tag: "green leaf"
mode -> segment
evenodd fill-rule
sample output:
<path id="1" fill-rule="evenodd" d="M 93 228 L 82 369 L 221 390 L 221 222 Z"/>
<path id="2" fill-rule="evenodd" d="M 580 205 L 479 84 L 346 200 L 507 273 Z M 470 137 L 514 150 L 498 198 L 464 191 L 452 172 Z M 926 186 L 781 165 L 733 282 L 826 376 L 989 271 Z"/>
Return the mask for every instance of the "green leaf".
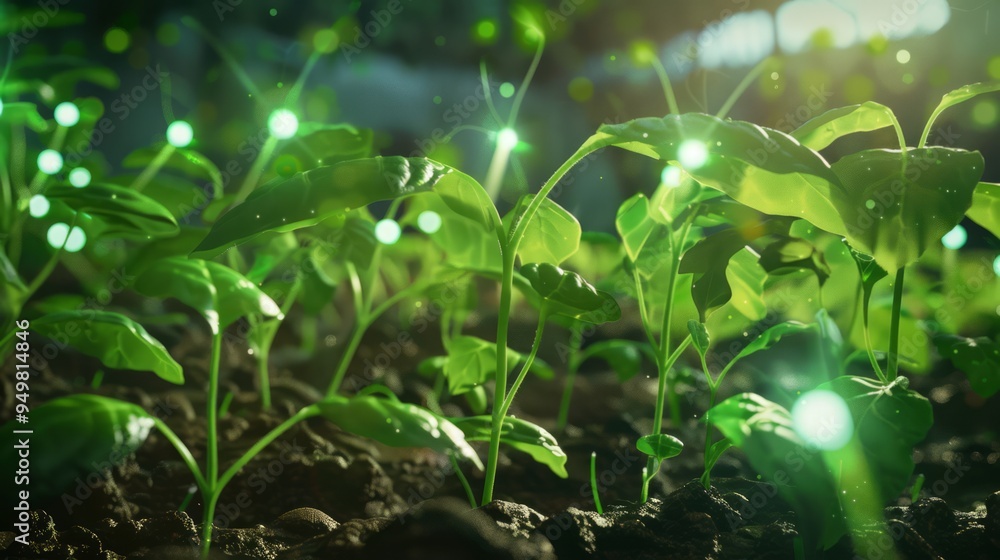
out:
<path id="1" fill-rule="evenodd" d="M 599 324 L 618 320 L 621 316 L 621 311 L 614 297 L 609 293 L 597 290 L 574 272 L 566 271 L 554 265 L 546 263 L 532 263 L 521 267 L 520 272 L 531 284 L 534 289 L 544 300 L 543 308 L 553 313 L 589 323 Z"/>
<path id="2" fill-rule="evenodd" d="M 665 460 L 679 455 L 683 449 L 683 442 L 676 437 L 666 434 L 654 434 L 640 437 L 637 441 L 636 446 L 639 451 L 654 458 L 656 461 L 661 462 Z"/>
<path id="3" fill-rule="evenodd" d="M 850 253 L 858 268 L 859 274 L 862 281 L 863 297 L 863 304 L 867 306 L 875 285 L 880 280 L 888 276 L 888 273 L 877 263 L 873 257 L 869 255 L 856 250 L 849 246 Z"/>
<path id="4" fill-rule="evenodd" d="M 526 227 L 517 252 L 522 262 L 528 263 L 533 262 L 558 265 L 574 254 L 579 249 L 582 232 L 581 227 L 575 216 L 550 199 L 544 198 Z M 535 195 L 523 195 L 517 204 L 503 219 L 505 230 L 509 232 L 533 199 Z"/>
<path id="5" fill-rule="evenodd" d="M 36 132 L 45 132 L 48 128 L 48 122 L 38 113 L 37 104 L 26 102 L 5 102 L 0 117 L 1 120 L 8 125 L 20 125 L 25 126 Z"/>
<path id="6" fill-rule="evenodd" d="M 445 263 L 452 267 L 501 271 L 502 265 L 499 242 L 495 232 L 484 231 L 482 225 L 460 215 L 446 205 L 436 193 L 426 193 L 411 197 L 406 213 L 400 221 L 400 225 L 416 225 L 418 216 L 424 212 L 435 212 L 441 219 L 441 225 L 438 230 L 427 234 L 435 246 L 439 247 L 446 255 Z"/>
<path id="7" fill-rule="evenodd" d="M 987 337 L 969 338 L 952 335 L 939 335 L 934 337 L 934 342 L 942 356 L 948 359 L 953 365 L 967 376 L 973 390 L 982 397 L 987 398 L 1000 391 L 1000 345 Z"/>
<path id="8" fill-rule="evenodd" d="M 639 373 L 642 361 L 642 348 L 645 343 L 621 339 L 611 339 L 597 342 L 586 347 L 583 351 L 585 358 L 599 358 L 608 363 L 617 374 L 620 382 L 626 381 Z"/>
<path id="9" fill-rule="evenodd" d="M 504 420 L 501 430 L 501 443 L 528 454 L 537 462 L 547 466 L 560 478 L 569 478 L 565 467 L 567 456 L 550 433 L 541 427 L 526 421 L 508 416 Z M 475 417 L 454 418 L 450 419 L 465 433 L 467 441 L 490 441 L 492 421 L 492 416 L 473 416 Z"/>
<path id="10" fill-rule="evenodd" d="M 924 131 L 925 138 L 938 115 L 946 109 L 969 100 L 979 95 L 992 92 L 1000 91 L 1000 82 L 986 83 L 980 83 L 966 85 L 951 91 L 943 95 L 941 101 L 931 114 Z"/>
<path id="11" fill-rule="evenodd" d="M 258 314 L 269 317 L 282 317 L 278 305 L 254 284 L 237 272 L 218 263 L 182 257 L 173 257 L 152 263 L 137 279 L 135 289 L 148 297 L 161 298 L 173 297 L 198 311 L 208 322 L 215 334 L 242 317 L 253 314 Z"/>
<path id="12" fill-rule="evenodd" d="M 922 441 L 933 424 L 931 403 L 918 393 L 908 390 L 908 379 L 900 376 L 888 385 L 884 386 L 876 380 L 851 376 L 842 376 L 821 385 L 817 389 L 833 391 L 845 400 L 853 418 L 856 439 L 860 443 L 881 499 L 885 503 L 895 499 L 908 483 L 914 468 L 913 447 Z"/>
<path id="13" fill-rule="evenodd" d="M 750 355 L 770 348 L 781 341 L 784 337 L 816 332 L 819 330 L 817 324 L 805 324 L 795 321 L 787 321 L 789 322 L 780 323 L 769 328 L 748 344 L 734 357 L 726 367 L 727 369 L 732 367 L 736 362 Z"/>
<path id="14" fill-rule="evenodd" d="M 847 238 L 854 247 L 873 256 L 878 264 L 887 271 L 893 272 L 917 260 L 926 249 L 939 243 L 940 238 L 960 222 L 972 204 L 972 195 L 985 166 L 980 153 L 948 148 L 923 148 L 907 150 L 905 168 L 899 150 L 867 150 L 846 156 L 832 166 L 844 187 L 844 195 L 837 200 L 837 209 L 847 225 Z"/>
<path id="15" fill-rule="evenodd" d="M 483 468 L 481 461 L 467 441 L 462 431 L 449 420 L 418 406 L 372 395 L 350 397 L 329 397 L 315 405 L 323 417 L 347 432 L 372 439 L 392 447 L 426 447 L 442 453 L 453 453 L 474 463 L 479 469 Z"/>
<path id="16" fill-rule="evenodd" d="M 171 152 L 166 160 L 161 164 L 164 169 L 173 170 L 192 178 L 209 181 L 213 188 L 213 198 L 218 198 L 222 196 L 224 182 L 221 172 L 208 157 L 194 150 L 187 148 L 170 148 Z M 165 145 L 161 145 L 142 148 L 131 153 L 123 160 L 122 165 L 127 168 L 144 169 L 160 156 Z"/>
<path id="17" fill-rule="evenodd" d="M 497 352 L 496 344 L 473 336 L 458 336 L 451 339 L 447 346 L 448 358 L 444 366 L 443 371 L 447 379 L 450 394 L 457 395 L 468 391 L 492 378 L 496 374 Z M 507 359 L 508 367 L 512 369 L 521 359 L 520 353 L 507 348 Z"/>
<path id="18" fill-rule="evenodd" d="M 269 231 L 291 231 L 312 225 L 380 200 L 388 200 L 433 190 L 438 193 L 451 209 L 491 231 L 500 221 L 489 197 L 475 180 L 451 168 L 424 158 L 376 157 L 348 161 L 298 174 L 287 180 L 275 180 L 258 187 L 245 201 L 222 216 L 193 254 L 197 256 L 215 256 L 230 247 Z"/>
<path id="19" fill-rule="evenodd" d="M 728 261 L 724 258 L 710 264 L 708 270 L 696 274 L 691 287 L 691 294 L 700 316 L 702 323 L 717 308 L 731 301 L 739 312 L 752 320 L 762 318 L 766 311 L 762 297 L 766 275 L 758 263 L 758 256 L 747 247 L 738 251 Z"/>
<path id="20" fill-rule="evenodd" d="M 704 324 L 695 320 L 689 320 L 687 324 L 688 330 L 691 336 L 693 345 L 700 355 L 704 357 L 708 350 L 710 345 L 710 338 L 708 330 Z"/>
<path id="21" fill-rule="evenodd" d="M 706 412 L 706 420 L 713 425 L 736 447 L 745 453 L 752 467 L 766 480 L 776 484 L 778 492 L 797 514 L 797 527 L 804 535 L 807 547 L 817 544 L 825 548 L 833 546 L 847 530 L 831 475 L 818 454 L 807 446 L 794 429 L 789 412 L 783 407 L 756 394 L 742 393 L 729 398 Z"/>
<path id="22" fill-rule="evenodd" d="M 153 426 L 153 419 L 140 407 L 130 403 L 96 395 L 79 394 L 52 400 L 31 409 L 29 428 L 33 430 L 30 440 L 31 475 L 31 495 L 39 497 L 55 497 L 69 490 L 77 478 L 86 478 L 92 473 L 120 464 L 144 442 Z M 11 433 L 26 426 L 10 422 L 3 429 L 3 459 L 5 464 L 16 465 L 18 450 L 15 445 L 26 436 Z"/>
<path id="23" fill-rule="evenodd" d="M 620 124 L 602 126 L 584 145 L 593 149 L 613 145 L 650 157 L 680 165 L 688 174 L 700 183 L 721 191 L 740 202 L 766 214 L 795 217 L 805 219 L 828 231 L 842 235 L 847 231 L 834 202 L 839 193 L 839 181 L 823 158 L 784 133 L 745 122 L 726 120 L 703 114 L 689 113 L 659 118 L 642 118 Z M 703 163 L 698 158 L 680 157 L 679 152 L 682 145 L 694 152 L 701 151 L 706 157 Z M 688 159 L 688 165 L 683 165 L 680 159 Z"/>
<path id="24" fill-rule="evenodd" d="M 31 322 L 31 329 L 56 341 L 61 345 L 68 345 L 87 355 L 97 358 L 108 368 L 141 371 L 151 371 L 164 380 L 181 385 L 184 380 L 182 367 L 172 358 L 164 346 L 147 332 L 140 324 L 120 314 L 104 311 L 78 310 L 52 313 Z"/>
<path id="25" fill-rule="evenodd" d="M 872 131 L 892 126 L 895 118 L 891 108 L 876 102 L 868 101 L 861 104 L 838 108 L 830 110 L 810 120 L 792 132 L 791 136 L 796 139 L 803 145 L 814 150 L 822 150 L 841 137 L 854 133 Z"/>
<path id="26" fill-rule="evenodd" d="M 822 252 L 810 242 L 799 238 L 787 236 L 779 236 L 776 240 L 767 245 L 761 252 L 759 263 L 767 273 L 776 276 L 806 270 L 810 271 L 815 274 L 821 287 L 831 275 L 831 270 Z"/>
<path id="27" fill-rule="evenodd" d="M 105 227 L 104 233 L 148 237 L 164 237 L 176 234 L 179 230 L 177 222 L 168 210 L 155 200 L 133 190 L 107 183 L 95 183 L 83 188 L 77 188 L 67 185 L 55 185 L 47 190 L 45 196 L 52 200 L 62 201 L 74 210 L 97 218 Z"/>
<path id="28" fill-rule="evenodd" d="M 1000 238 L 1000 184 L 980 182 L 974 190 L 972 205 L 966 213 L 969 218 L 992 233 L 996 237 Z"/>
<path id="29" fill-rule="evenodd" d="M 616 227 L 629 258 L 634 262 L 638 260 L 640 254 L 653 232 L 657 230 L 669 232 L 667 228 L 663 227 L 651 218 L 649 208 L 649 199 L 640 193 L 626 200 L 619 208 L 616 217 Z"/>
<path id="30" fill-rule="evenodd" d="M 705 457 L 705 463 L 706 469 L 701 478 L 702 484 L 706 486 L 710 480 L 710 474 L 715 465 L 725 452 L 729 449 L 733 447 L 733 443 L 728 438 L 724 438 L 713 443 L 706 452 Z"/>
<path id="31" fill-rule="evenodd" d="M 301 123 L 296 136 L 285 143 L 277 153 L 274 160 L 275 172 L 284 177 L 288 177 L 296 173 L 355 159 L 365 158 L 372 155 L 374 134 L 371 129 L 358 129 L 352 126 L 343 124 L 332 125 L 307 123 Z"/>

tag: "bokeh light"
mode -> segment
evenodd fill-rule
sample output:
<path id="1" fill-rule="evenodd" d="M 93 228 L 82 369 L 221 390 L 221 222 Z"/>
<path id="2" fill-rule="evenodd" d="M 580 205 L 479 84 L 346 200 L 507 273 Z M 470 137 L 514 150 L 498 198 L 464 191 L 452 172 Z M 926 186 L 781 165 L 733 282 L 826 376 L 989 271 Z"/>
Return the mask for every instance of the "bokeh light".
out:
<path id="1" fill-rule="evenodd" d="M 417 218 L 417 225 L 420 230 L 428 234 L 432 234 L 438 231 L 442 225 L 442 220 L 440 215 L 436 212 L 429 210 L 420 213 Z"/>
<path id="2" fill-rule="evenodd" d="M 188 146 L 193 141 L 193 130 L 190 124 L 185 121 L 178 120 L 173 122 L 167 127 L 166 136 L 168 143 L 174 147 L 181 148 Z"/>
<path id="3" fill-rule="evenodd" d="M 68 179 L 71 185 L 77 188 L 82 188 L 87 186 L 90 184 L 92 177 L 90 171 L 85 168 L 79 167 L 70 171 L 68 175 Z"/>
<path id="4" fill-rule="evenodd" d="M 967 241 L 968 237 L 966 229 L 962 225 L 957 225 L 940 239 L 945 248 L 956 250 L 962 248 Z"/>
<path id="5" fill-rule="evenodd" d="M 685 140 L 679 147 L 677 156 L 678 160 L 683 167 L 689 169 L 696 169 L 701 167 L 707 162 L 708 156 L 708 151 L 704 143 L 698 140 Z"/>
<path id="6" fill-rule="evenodd" d="M 902 49 L 896 52 L 896 60 L 901 64 L 905 64 L 909 62 L 911 58 L 911 55 L 909 51 L 905 49 Z"/>
<path id="7" fill-rule="evenodd" d="M 682 181 L 682 169 L 669 163 L 663 170 L 661 174 L 661 183 L 666 186 L 672 187 L 676 187 L 680 185 Z"/>
<path id="8" fill-rule="evenodd" d="M 3 102 L 4 101 L 0 100 L 0 115 L 2 115 L 3 111 Z"/>
<path id="9" fill-rule="evenodd" d="M 515 86 L 509 82 L 503 82 L 499 87 L 499 92 L 502 97 L 506 98 L 510 98 L 515 94 L 516 90 Z"/>
<path id="10" fill-rule="evenodd" d="M 54 112 L 54 118 L 59 125 L 65 127 L 71 127 L 77 124 L 80 118 L 80 112 L 78 107 L 72 102 L 62 102 L 55 107 Z"/>
<path id="11" fill-rule="evenodd" d="M 819 449 L 830 451 L 840 449 L 851 440 L 854 430 L 853 420 L 846 402 L 836 393 L 825 390 L 814 390 L 804 394 L 795 402 L 791 410 L 791 418 L 795 432 L 809 444 Z"/>
<path id="12" fill-rule="evenodd" d="M 518 135 L 513 129 L 507 128 L 503 128 L 497 135 L 497 142 L 498 148 L 505 150 L 511 150 L 518 144 Z"/>
<path id="13" fill-rule="evenodd" d="M 74 226 L 71 231 L 67 224 L 63 223 L 56 223 L 49 227 L 47 234 L 47 240 L 51 247 L 58 248 L 62 247 L 64 251 L 71 253 L 79 252 L 86 245 L 86 235 L 80 227 Z"/>
<path id="14" fill-rule="evenodd" d="M 297 116 L 288 109 L 277 109 L 270 114 L 268 121 L 268 127 L 272 136 L 279 139 L 288 139 L 295 135 L 298 129 L 299 124 Z"/>
<path id="15" fill-rule="evenodd" d="M 63 158 L 61 154 L 55 150 L 51 149 L 47 149 L 40 152 L 37 159 L 37 166 L 39 171 L 49 175 L 53 175 L 59 172 L 63 166 Z"/>
<path id="16" fill-rule="evenodd" d="M 489 44 L 494 42 L 497 37 L 497 26 L 495 21 L 491 19 L 484 19 L 477 22 L 474 28 L 474 37 L 480 44 Z"/>
<path id="17" fill-rule="evenodd" d="M 994 260 L 993 264 L 993 268 L 995 273 L 999 278 L 1000 276 L 1000 255 L 998 255 Z"/>
<path id="18" fill-rule="evenodd" d="M 48 214 L 50 207 L 50 202 L 44 195 L 38 194 L 31 197 L 29 201 L 29 213 L 32 217 L 41 218 Z"/>
<path id="19" fill-rule="evenodd" d="M 114 27 L 107 31 L 104 37 L 104 43 L 107 50 L 113 53 L 122 53 L 128 48 L 130 41 L 130 36 L 126 31 L 120 28 Z"/>
<path id="20" fill-rule="evenodd" d="M 382 219 L 376 223 L 374 230 L 375 238 L 381 243 L 388 245 L 395 244 L 399 239 L 401 235 L 401 229 L 398 223 L 392 219 Z"/>
<path id="21" fill-rule="evenodd" d="M 997 122 L 998 110 L 996 102 L 988 99 L 978 101 L 973 105 L 972 112 L 972 117 L 976 124 L 985 127 L 991 127 Z"/>

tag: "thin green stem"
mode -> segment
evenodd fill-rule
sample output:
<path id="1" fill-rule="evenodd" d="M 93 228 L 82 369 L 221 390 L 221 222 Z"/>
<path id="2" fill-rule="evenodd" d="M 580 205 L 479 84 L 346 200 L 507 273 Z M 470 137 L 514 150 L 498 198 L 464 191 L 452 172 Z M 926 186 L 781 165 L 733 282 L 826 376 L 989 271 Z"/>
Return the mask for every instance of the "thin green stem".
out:
<path id="1" fill-rule="evenodd" d="M 497 359 L 495 391 L 493 405 L 490 439 L 482 500 L 483 506 L 491 501 L 493 492 L 499 455 L 499 448 L 503 417 L 502 410 L 506 395 L 507 367 L 507 344 L 509 321 L 513 284 L 513 272 L 516 249 L 512 247 L 504 247 L 502 240 L 502 228 L 497 227 L 498 234 L 501 238 L 502 258 L 503 262 L 496 348 Z"/>
<path id="2" fill-rule="evenodd" d="M 561 400 L 557 420 L 557 429 L 564 430 L 568 422 L 568 416 L 576 374 L 579 367 L 586 358 L 580 354 L 580 350 L 583 338 L 581 329 L 576 322 L 571 329 L 570 340 L 570 356 L 567 365 L 567 375 Z"/>
<path id="3" fill-rule="evenodd" d="M 901 267 L 897 272 L 895 281 L 890 328 L 890 344 L 887 367 L 886 378 L 886 382 L 892 382 L 897 378 L 899 358 L 898 352 L 899 344 L 899 331 L 905 267 Z"/>
<path id="4" fill-rule="evenodd" d="M 346 265 L 351 285 L 356 321 L 347 346 L 342 354 L 333 378 L 327 390 L 327 397 L 334 396 L 339 389 L 348 368 L 369 324 L 365 300 L 361 283 L 356 267 L 349 260 Z"/>
<path id="5" fill-rule="evenodd" d="M 209 485 L 214 489 L 218 476 L 218 440 L 217 435 L 218 395 L 219 373 L 223 338 L 221 330 L 217 330 L 212 336 L 212 352 L 209 376 L 209 385 L 206 409 L 207 426 L 206 479 Z"/>
<path id="6" fill-rule="evenodd" d="M 321 414 L 319 407 L 314 404 L 305 407 L 270 431 L 250 448 L 219 477 L 215 487 L 216 493 L 220 493 L 225 487 L 240 470 L 263 450 L 275 440 L 298 423 Z"/>
<path id="7" fill-rule="evenodd" d="M 752 69 L 748 73 L 731 93 L 716 115 L 719 118 L 724 118 L 749 86 L 772 61 L 770 57 L 763 60 Z"/>
<path id="8" fill-rule="evenodd" d="M 475 509 L 477 505 L 473 491 L 467 479 L 461 469 L 457 459 L 454 453 L 447 453 L 454 471 L 464 489 L 471 508 Z"/>
<path id="9" fill-rule="evenodd" d="M 208 560 L 214 528 L 213 524 L 214 514 L 220 493 L 213 491 L 204 496 L 205 505 L 202 516 L 201 539 L 201 556 L 203 560 Z"/>
<path id="10" fill-rule="evenodd" d="M 503 404 L 500 415 L 502 422 L 512 404 L 516 394 L 531 368 L 539 350 L 547 316 L 544 309 L 539 318 L 534 340 L 530 352 L 522 366 L 517 377 L 510 390 L 506 395 Z"/>
<path id="11" fill-rule="evenodd" d="M 871 340 L 868 317 L 869 313 L 869 300 L 863 297 L 862 310 L 863 333 L 866 351 L 873 369 L 877 376 L 883 383 L 887 382 L 886 376 L 879 365 L 876 357 L 874 353 L 874 348 Z"/>
<path id="12" fill-rule="evenodd" d="M 278 138 L 272 135 L 267 138 L 239 189 L 233 202 L 232 206 L 242 203 L 253 191 L 257 187 L 257 183 L 279 142 Z"/>
<path id="13" fill-rule="evenodd" d="M 722 377 L 721 373 L 718 380 L 713 380 L 707 364 L 705 354 L 700 354 L 700 361 L 704 375 L 708 384 L 710 398 L 707 410 L 711 410 L 715 405 L 718 388 L 721 383 Z M 711 466 L 709 463 L 709 453 L 712 443 L 712 426 L 706 423 L 704 450 L 704 472 L 701 479 L 707 490 L 710 486 L 710 474 Z"/>
<path id="14" fill-rule="evenodd" d="M 590 478 L 592 494 L 596 510 L 598 514 L 603 514 L 603 508 L 600 500 L 596 474 L 596 452 L 592 452 L 590 460 Z"/>
<path id="15" fill-rule="evenodd" d="M 666 391 L 667 379 L 671 369 L 684 350 L 691 344 L 692 340 L 689 334 L 669 357 L 663 361 L 659 376 L 656 409 L 654 416 L 654 426 L 652 434 L 661 434 L 664 396 Z M 644 470 L 646 474 L 643 477 L 640 496 L 642 504 L 647 501 L 649 484 L 659 470 L 659 463 L 655 458 L 650 457 Z"/>
<path id="16" fill-rule="evenodd" d="M 75 214 L 66 233 L 66 237 L 61 244 L 51 256 L 42 269 L 27 288 L 26 292 L 21 301 L 26 303 L 30 298 L 41 286 L 54 270 L 58 263 L 60 257 L 64 251 L 77 220 L 79 214 Z"/>
<path id="17" fill-rule="evenodd" d="M 262 410 L 270 410 L 271 406 L 271 394 L 269 372 L 269 355 L 270 347 L 259 347 L 257 357 L 258 373 L 258 377 L 260 388 L 261 404 Z"/>
<path id="18" fill-rule="evenodd" d="M 508 118 L 507 127 L 513 127 L 517 120 L 521 104 L 540 62 L 544 50 L 545 44 L 544 35 L 538 31 L 538 45 L 532 61 L 515 95 Z"/>
<path id="19" fill-rule="evenodd" d="M 169 159 L 176 149 L 173 145 L 166 143 L 160 150 L 154 158 L 136 178 L 131 184 L 129 188 L 137 192 L 141 192 L 147 185 L 150 180 L 159 172 L 162 167 Z"/>
<path id="20" fill-rule="evenodd" d="M 495 120 L 498 126 L 505 121 L 500 116 L 495 106 L 488 78 L 488 75 L 485 60 L 480 60 L 480 79 L 484 94 L 486 104 L 491 115 Z"/>
<path id="21" fill-rule="evenodd" d="M 680 115 L 680 111 L 672 85 L 668 74 L 658 55 L 653 51 L 651 62 L 659 80 L 665 95 L 670 114 L 676 115 Z"/>
<path id="22" fill-rule="evenodd" d="M 154 425 L 175 449 L 192 474 L 199 489 L 203 494 L 207 494 L 210 490 L 209 486 L 197 463 L 189 449 L 183 441 L 158 417 L 151 416 Z"/>

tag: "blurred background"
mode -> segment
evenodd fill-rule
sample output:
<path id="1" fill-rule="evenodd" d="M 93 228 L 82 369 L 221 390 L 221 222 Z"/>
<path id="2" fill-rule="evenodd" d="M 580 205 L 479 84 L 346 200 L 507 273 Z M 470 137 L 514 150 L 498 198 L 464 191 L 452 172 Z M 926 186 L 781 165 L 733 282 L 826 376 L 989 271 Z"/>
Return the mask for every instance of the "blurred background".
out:
<path id="1" fill-rule="evenodd" d="M 310 67 L 299 98 L 289 107 L 301 120 L 373 128 L 381 154 L 428 155 L 484 180 L 498 142 L 513 146 L 499 196 L 509 201 L 536 187 L 601 124 L 669 112 L 650 53 L 655 51 L 675 89 L 681 111 L 715 112 L 754 66 L 771 56 L 728 115 L 787 132 L 827 109 L 873 100 L 895 109 L 911 146 L 916 143 L 925 120 L 944 93 L 965 84 L 1000 79 L 1000 0 L 728 0 L 694 1 L 523 0 L 418 2 L 410 0 L 338 1 L 80 1 L 0 3 L 2 19 L 14 58 L 45 54 L 55 67 L 59 54 L 81 55 L 114 70 L 120 80 L 78 94 L 99 96 L 116 125 L 98 148 L 112 168 L 135 147 L 162 139 L 169 120 L 185 119 L 195 127 L 195 147 L 213 159 L 229 181 L 238 184 L 266 138 L 267 115 L 286 103 L 305 67 Z M 652 190 L 659 181 L 660 163 L 609 152 L 589 162 L 559 199 L 587 228 L 613 231 L 614 207 L 633 192 Z M 988 163 L 983 181 L 1000 181 L 996 129 L 1000 116 L 1000 96 L 993 95 L 950 109 L 939 121 L 930 143 L 982 150 Z M 844 138 L 823 153 L 830 160 L 863 147 L 892 147 L 896 142 L 892 129 Z M 538 48 L 537 38 L 525 28 L 529 16 L 545 35 L 545 47 L 527 92 L 520 88 Z M 162 91 L 141 91 L 144 78 L 169 73 L 169 103 L 160 102 Z M 970 247 L 991 243 L 992 238 L 967 221 Z M 495 113 L 486 101 L 480 72 L 484 71 Z M 523 102 L 515 123 L 506 122 L 523 92 Z M 35 36 L 30 33 L 41 12 L 47 25 Z M 517 136 L 497 134 L 508 124 Z"/>

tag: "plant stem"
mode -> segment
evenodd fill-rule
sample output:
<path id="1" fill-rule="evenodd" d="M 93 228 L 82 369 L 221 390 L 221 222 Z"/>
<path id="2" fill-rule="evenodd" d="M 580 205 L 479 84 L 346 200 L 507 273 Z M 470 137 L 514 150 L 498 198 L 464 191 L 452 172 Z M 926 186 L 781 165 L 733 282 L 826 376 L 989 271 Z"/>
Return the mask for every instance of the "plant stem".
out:
<path id="1" fill-rule="evenodd" d="M 863 332 L 866 351 L 873 369 L 877 376 L 883 383 L 888 383 L 885 374 L 879 365 L 874 352 L 874 348 L 871 341 L 868 317 L 869 305 L 869 300 L 863 300 L 862 306 Z"/>
<path id="2" fill-rule="evenodd" d="M 203 494 L 207 494 L 210 489 L 197 463 L 186 444 L 158 417 L 151 416 L 154 425 L 161 433 L 173 446 L 191 472 L 199 489 Z"/>
<path id="3" fill-rule="evenodd" d="M 257 357 L 258 373 L 258 378 L 260 387 L 261 403 L 262 410 L 270 410 L 271 406 L 271 395 L 269 373 L 269 357 L 270 345 L 259 348 Z"/>
<path id="4" fill-rule="evenodd" d="M 654 52 L 651 61 L 665 95 L 670 114 L 676 115 L 680 115 L 679 109 L 669 76 L 658 55 Z"/>
<path id="5" fill-rule="evenodd" d="M 671 368 L 684 350 L 691 344 L 692 340 L 689 334 L 669 357 L 664 360 L 660 375 L 658 382 L 658 388 L 656 410 L 654 418 L 654 427 L 652 433 L 654 435 L 661 433 L 664 395 L 666 390 L 667 377 Z M 650 457 L 647 463 L 646 472 L 648 473 L 643 478 L 641 493 L 641 502 L 645 503 L 648 498 L 648 487 L 650 482 L 658 471 L 659 463 L 655 458 Z"/>
<path id="6" fill-rule="evenodd" d="M 890 327 L 890 344 L 886 375 L 886 382 L 892 382 L 897 378 L 898 373 L 899 326 L 901 311 L 901 303 L 903 295 L 903 288 L 905 267 L 901 267 L 897 272 L 895 281 L 893 298 L 891 322 Z"/>
<path id="7" fill-rule="evenodd" d="M 509 246 L 502 250 L 503 263 L 496 349 L 497 359 L 496 380 L 492 414 L 491 431 L 482 502 L 482 506 L 492 501 L 492 497 L 499 455 L 499 446 L 503 419 L 502 410 L 506 395 L 507 367 L 507 342 L 509 321 L 513 284 L 513 270 L 516 251 L 516 247 Z"/>
<path id="8" fill-rule="evenodd" d="M 130 185 L 130 189 L 141 193 L 148 183 L 159 171 L 175 151 L 175 147 L 169 143 L 164 145 L 151 162 Z"/>
<path id="9" fill-rule="evenodd" d="M 447 453 L 454 471 L 464 489 L 470 504 L 470 507 L 474 509 L 477 507 L 475 497 L 472 489 L 467 479 L 461 469 L 456 457 L 453 453 Z"/>
<path id="10" fill-rule="evenodd" d="M 596 452 L 592 452 L 590 460 L 590 478 L 592 494 L 595 505 L 595 508 L 598 514 L 603 514 L 603 508 L 600 500 L 598 488 L 596 480 Z"/>
<path id="11" fill-rule="evenodd" d="M 74 214 L 74 218 L 71 222 L 65 238 L 63 242 L 56 250 L 49 259 L 38 274 L 27 288 L 26 292 L 21 301 L 26 303 L 31 297 L 41 286 L 54 270 L 68 242 L 71 233 L 77 222 L 78 214 Z"/>
<path id="12" fill-rule="evenodd" d="M 561 399 L 557 422 L 557 428 L 561 430 L 565 429 L 567 423 L 573 388 L 577 371 L 583 360 L 580 354 L 580 349 L 582 345 L 582 332 L 579 323 L 575 323 L 571 329 L 570 342 L 571 353 L 567 366 L 567 374 L 563 394 Z"/>
<path id="13" fill-rule="evenodd" d="M 213 491 L 204 496 L 205 505 L 203 511 L 201 533 L 201 556 L 203 560 L 208 559 L 212 540 L 214 525 L 213 527 L 214 514 L 217 503 L 221 493 L 217 491 Z"/>
<path id="14" fill-rule="evenodd" d="M 701 353 L 700 357 L 702 369 L 708 383 L 710 400 L 706 412 L 714 408 L 717 395 L 718 388 L 723 378 L 721 374 L 718 380 L 713 380 L 707 364 L 705 355 Z M 712 426 L 706 422 L 704 452 L 704 473 L 702 477 L 702 481 L 707 491 L 711 487 L 710 478 L 709 451 L 712 444 Z"/>
<path id="15" fill-rule="evenodd" d="M 505 416 L 513 402 L 515 396 L 520 387 L 527 375 L 537 355 L 541 342 L 547 315 L 543 308 L 538 321 L 538 325 L 536 331 L 534 341 L 529 354 L 524 363 L 514 383 L 504 399 L 501 411 L 501 423 Z"/>
<path id="16" fill-rule="evenodd" d="M 278 145 L 279 139 L 272 135 L 266 140 L 239 189 L 231 206 L 234 206 L 241 203 L 253 192 L 262 173 L 272 154 Z"/>
<path id="17" fill-rule="evenodd" d="M 340 359 L 335 375 L 327 389 L 326 396 L 331 397 L 337 394 L 352 360 L 362 340 L 368 325 L 363 323 L 357 323 L 353 330 L 347 346 L 344 351 Z"/>
<path id="18" fill-rule="evenodd" d="M 734 89 L 716 115 L 719 118 L 724 118 L 749 86 L 752 81 L 757 78 L 767 65 L 769 65 L 772 61 L 770 57 L 764 59 L 753 68 Z"/>
<path id="19" fill-rule="evenodd" d="M 218 467 L 217 410 L 219 374 L 222 344 L 222 334 L 221 329 L 212 334 L 212 353 L 209 376 L 209 386 L 206 409 L 207 427 L 206 476 L 207 483 L 214 489 L 218 478 Z"/>

